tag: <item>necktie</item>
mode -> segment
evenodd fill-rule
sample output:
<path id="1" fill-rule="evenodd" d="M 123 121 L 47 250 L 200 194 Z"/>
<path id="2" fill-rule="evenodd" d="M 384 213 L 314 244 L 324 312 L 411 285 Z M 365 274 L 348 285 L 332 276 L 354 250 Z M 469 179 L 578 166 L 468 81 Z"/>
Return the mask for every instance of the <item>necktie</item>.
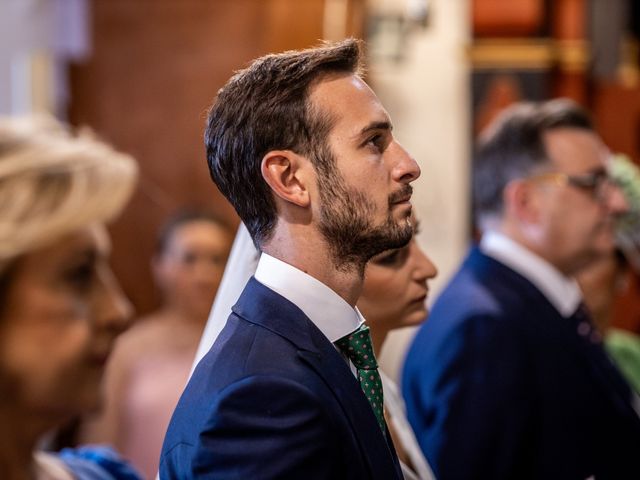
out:
<path id="1" fill-rule="evenodd" d="M 591 316 L 585 304 L 581 303 L 576 311 L 569 319 L 575 322 L 577 334 L 582 338 L 584 347 L 589 352 L 590 357 L 604 374 L 604 380 L 607 381 L 612 392 L 618 392 L 626 404 L 633 401 L 634 395 L 631 388 L 604 349 L 602 336 L 598 330 L 593 326 Z"/>
<path id="2" fill-rule="evenodd" d="M 385 426 L 383 408 L 383 391 L 381 379 L 373 350 L 369 328 L 363 324 L 357 330 L 335 342 L 336 346 L 349 358 L 356 368 L 359 382 L 361 387 L 371 406 L 382 431 L 385 432 Z"/>

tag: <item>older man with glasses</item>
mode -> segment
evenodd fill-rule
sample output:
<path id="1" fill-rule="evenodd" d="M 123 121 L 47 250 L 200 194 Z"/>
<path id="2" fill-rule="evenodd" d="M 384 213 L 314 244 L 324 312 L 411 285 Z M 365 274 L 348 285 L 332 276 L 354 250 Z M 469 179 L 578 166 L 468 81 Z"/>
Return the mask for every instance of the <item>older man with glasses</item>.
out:
<path id="1" fill-rule="evenodd" d="M 607 168 L 609 154 L 585 111 L 569 100 L 555 100 L 538 104 L 524 103 L 515 105 L 502 114 L 479 139 L 474 164 L 474 200 L 477 219 L 484 234 L 434 306 L 428 322 L 421 328 L 408 354 L 404 370 L 403 386 L 410 421 L 438 479 L 613 479 L 640 478 L 640 421 L 632 392 L 603 351 L 600 334 L 592 324 L 573 274 L 614 248 L 614 225 L 628 207 L 620 189 L 610 179 Z"/>

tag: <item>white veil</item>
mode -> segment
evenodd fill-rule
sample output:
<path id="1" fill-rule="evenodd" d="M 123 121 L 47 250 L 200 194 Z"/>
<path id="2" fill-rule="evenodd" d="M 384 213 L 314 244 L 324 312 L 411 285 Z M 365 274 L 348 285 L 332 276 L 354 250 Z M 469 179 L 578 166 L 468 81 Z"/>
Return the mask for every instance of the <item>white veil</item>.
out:
<path id="1" fill-rule="evenodd" d="M 254 274 L 261 254 L 255 247 L 246 228 L 242 222 L 238 229 L 224 272 L 221 283 L 219 287 L 206 325 L 198 347 L 192 368 L 192 372 L 196 365 L 209 350 L 225 324 L 228 317 L 231 312 L 231 308 L 236 302 L 250 277 Z"/>

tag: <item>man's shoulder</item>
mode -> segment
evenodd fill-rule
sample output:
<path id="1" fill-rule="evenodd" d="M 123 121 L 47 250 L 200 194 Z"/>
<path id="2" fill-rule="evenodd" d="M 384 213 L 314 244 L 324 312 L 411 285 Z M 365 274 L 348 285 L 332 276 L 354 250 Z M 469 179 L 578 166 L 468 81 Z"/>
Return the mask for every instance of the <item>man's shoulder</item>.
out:
<path id="1" fill-rule="evenodd" d="M 276 383 L 281 379 L 287 379 L 321 395 L 327 395 L 327 385 L 322 376 L 322 367 L 343 368 L 348 369 L 335 348 L 313 325 L 301 312 L 289 313 L 286 308 L 266 314 L 260 305 L 256 305 L 256 311 L 262 312 L 256 315 L 241 308 L 231 313 L 224 327 L 211 348 L 198 364 L 184 392 L 181 402 L 192 405 L 204 403 L 199 408 L 206 408 L 210 401 L 231 385 L 252 377 L 262 377 L 264 382 L 272 381 Z"/>
<path id="2" fill-rule="evenodd" d="M 436 301 L 430 320 L 436 318 L 441 314 L 440 307 L 445 306 L 445 315 L 450 316 L 452 307 L 456 312 L 465 316 L 495 316 L 504 314 L 505 312 L 535 309 L 538 300 L 544 301 L 544 296 L 530 281 L 509 267 L 481 252 L 478 248 L 473 248 Z M 533 298 L 533 301 L 527 300 Z"/>
<path id="3" fill-rule="evenodd" d="M 253 399 L 256 410 L 266 396 L 271 398 L 277 391 L 281 402 L 288 398 L 305 398 L 310 410 L 312 406 L 307 397 L 316 397 L 319 403 L 325 394 L 326 386 L 300 357 L 298 348 L 286 338 L 262 325 L 252 323 L 233 312 L 213 346 L 196 367 L 179 401 L 173 416 L 167 437 L 172 440 L 192 437 L 193 430 L 200 431 L 216 416 L 221 408 L 228 408 L 231 401 L 238 398 Z"/>
<path id="4" fill-rule="evenodd" d="M 302 370 L 306 369 L 305 365 L 301 364 L 298 353 L 300 349 L 295 341 L 291 340 L 286 329 L 277 324 L 280 319 L 272 319 L 277 328 L 271 328 L 268 321 L 256 323 L 250 318 L 246 318 L 235 313 L 231 313 L 225 326 L 210 349 L 197 366 L 189 384 L 204 381 L 213 389 L 217 389 L 240 378 L 265 373 L 294 377 Z"/>
<path id="5" fill-rule="evenodd" d="M 278 375 L 257 374 L 238 378 L 214 392 L 197 406 L 181 401 L 178 405 L 165 438 L 161 460 L 161 469 L 172 478 L 191 478 L 191 470 L 219 474 L 233 470 L 239 478 L 256 478 L 258 468 L 271 465 L 267 462 L 288 462 L 281 451 L 295 448 L 296 439 L 311 435 L 320 445 L 330 445 L 334 427 L 332 423 L 336 416 L 317 394 L 294 380 Z M 328 456 L 334 456 L 335 452 L 326 451 Z M 253 436 L 260 437 L 258 441 Z"/>
<path id="6" fill-rule="evenodd" d="M 496 344 L 518 342 L 528 343 L 539 336 L 532 331 L 540 321 L 547 323 L 557 320 L 558 314 L 540 292 L 528 281 L 512 270 L 480 252 L 472 252 L 436 300 L 427 321 L 420 329 L 414 340 L 414 347 L 408 356 L 423 356 L 428 349 L 439 351 L 439 347 L 461 341 L 465 343 L 478 341 L 479 345 L 489 342 Z"/>
<path id="7" fill-rule="evenodd" d="M 211 449 L 235 459 L 248 471 L 262 463 L 270 461 L 266 453 L 243 451 L 252 441 L 239 441 L 251 432 L 262 432 L 268 445 L 265 451 L 297 448 L 299 438 L 312 438 L 314 443 L 328 445 L 326 455 L 333 458 L 336 454 L 332 449 L 336 439 L 345 435 L 349 425 L 338 395 L 338 389 L 345 398 L 350 395 L 349 384 L 341 380 L 351 373 L 337 351 L 332 352 L 343 365 L 338 364 L 324 352 L 310 352 L 300 349 L 286 338 L 262 325 L 232 314 L 212 349 L 198 365 L 177 406 L 164 441 L 162 460 L 167 471 L 179 464 L 189 465 L 194 462 L 202 462 Z M 343 367 L 347 372 L 335 369 L 325 374 L 318 373 L 322 366 L 330 369 L 332 365 Z M 224 468 L 215 462 L 212 471 Z M 235 445 L 237 451 L 232 453 L 230 445 Z M 278 461 L 286 462 L 284 455 Z M 250 475 L 243 478 L 255 478 Z"/>
<path id="8" fill-rule="evenodd" d="M 238 316 L 252 323 L 261 325 L 272 330 L 277 329 L 278 326 L 285 331 L 291 330 L 296 323 L 307 323 L 309 319 L 300 308 L 294 303 L 254 278 L 251 278 L 245 287 L 236 303 L 232 308 L 232 312 Z M 295 323 L 289 323 L 290 318 Z"/>

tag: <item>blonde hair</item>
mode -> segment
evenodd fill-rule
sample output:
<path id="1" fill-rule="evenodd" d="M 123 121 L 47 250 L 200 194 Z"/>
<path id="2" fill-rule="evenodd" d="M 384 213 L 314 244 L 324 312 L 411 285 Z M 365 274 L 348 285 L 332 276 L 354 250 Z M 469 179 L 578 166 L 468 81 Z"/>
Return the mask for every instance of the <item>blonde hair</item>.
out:
<path id="1" fill-rule="evenodd" d="M 84 131 L 75 135 L 66 127 L 52 118 L 44 116 L 28 116 L 24 117 L 0 117 L 0 273 L 16 257 L 34 249 L 45 246 L 65 235 L 91 224 L 108 222 L 119 214 L 132 193 L 137 176 L 137 166 L 132 157 L 115 151 L 109 146 L 97 140 L 91 133 Z"/>

